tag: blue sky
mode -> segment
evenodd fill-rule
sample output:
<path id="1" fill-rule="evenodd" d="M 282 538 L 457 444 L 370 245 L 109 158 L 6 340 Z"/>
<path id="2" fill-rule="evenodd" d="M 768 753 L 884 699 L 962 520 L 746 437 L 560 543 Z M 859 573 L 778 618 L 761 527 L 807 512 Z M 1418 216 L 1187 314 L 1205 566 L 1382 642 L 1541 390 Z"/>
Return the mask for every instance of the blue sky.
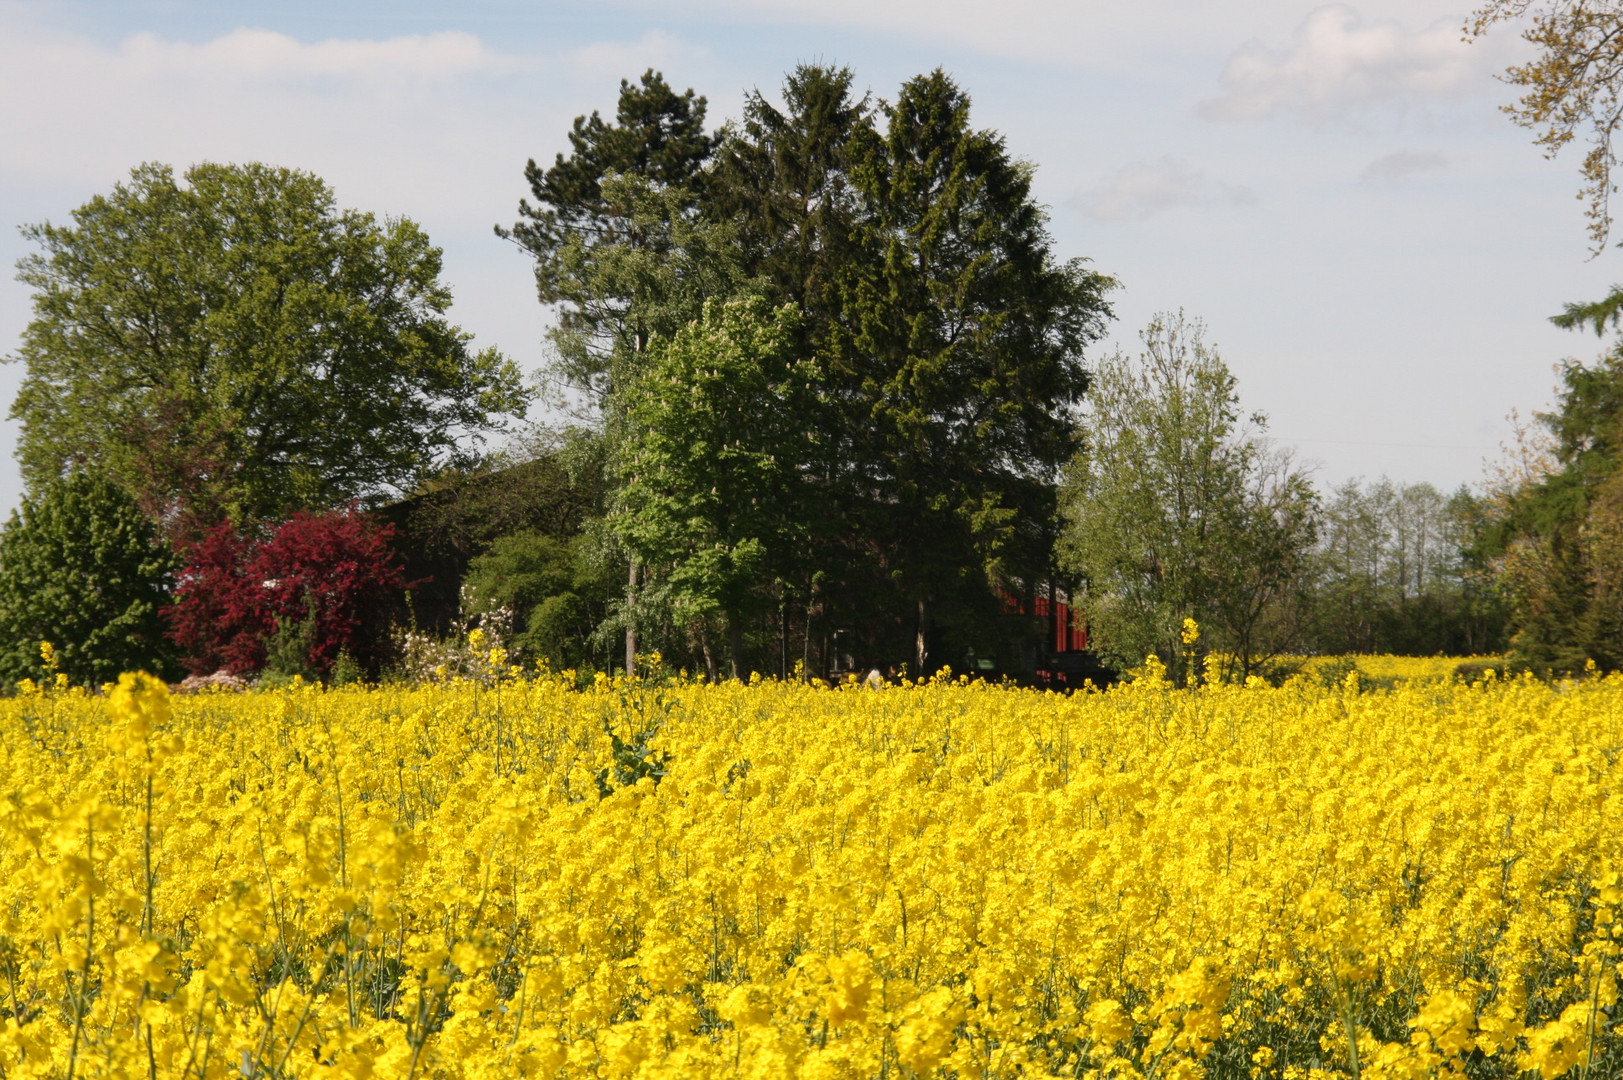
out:
<path id="1" fill-rule="evenodd" d="M 253 4 L 152 0 L 0 3 L 0 259 L 9 265 L 26 252 L 15 226 L 67 214 L 141 161 L 260 160 L 308 169 L 329 180 L 343 205 L 417 219 L 444 249 L 458 323 L 534 371 L 542 365 L 546 314 L 534 301 L 526 261 L 490 229 L 512 220 L 527 157 L 550 161 L 577 113 L 612 110 L 619 80 L 652 67 L 710 97 L 712 122 L 734 116 L 748 88 L 772 93 L 797 61 L 845 63 L 880 98 L 912 74 L 942 66 L 974 97 L 976 123 L 1003 131 L 1014 154 L 1032 162 L 1060 254 L 1085 256 L 1122 282 L 1111 344 L 1130 349 L 1152 313 L 1178 307 L 1202 319 L 1238 379 L 1246 407 L 1269 413 L 1273 435 L 1316 464 L 1321 483 L 1382 474 L 1449 487 L 1477 480 L 1510 431 L 1507 414 L 1548 405 L 1557 360 L 1595 355 L 1598 342 L 1551 328 L 1544 319 L 1569 300 L 1598 298 L 1619 277 L 1615 251 L 1589 260 L 1573 158 L 1549 162 L 1498 109 L 1513 96 L 1493 75 L 1522 53 L 1513 31 L 1468 47 L 1459 40 L 1466 6 L 1434 0 L 1318 5 L 1272 0 L 1009 1 L 996 7 L 976 0 L 611 0 L 574 4 L 485 0 Z M 11 351 L 28 316 L 28 290 L 0 280 L 0 354 Z M 0 511 L 19 498 L 10 423 L 0 428 Z M 0 396 L 10 401 L 21 370 L 0 366 Z"/>

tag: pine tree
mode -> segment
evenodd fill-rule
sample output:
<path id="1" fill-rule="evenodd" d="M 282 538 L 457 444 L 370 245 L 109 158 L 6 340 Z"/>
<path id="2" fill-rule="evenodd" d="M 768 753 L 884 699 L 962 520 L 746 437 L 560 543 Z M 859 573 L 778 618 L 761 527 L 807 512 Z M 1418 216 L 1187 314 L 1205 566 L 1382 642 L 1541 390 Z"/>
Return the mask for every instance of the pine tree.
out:
<path id="1" fill-rule="evenodd" d="M 631 377 L 637 359 L 655 332 L 670 332 L 696 314 L 703 297 L 728 288 L 727 282 L 706 277 L 707 269 L 719 260 L 702 254 L 714 244 L 713 235 L 694 225 L 695 190 L 713 143 L 704 129 L 706 100 L 690 89 L 677 95 L 658 72 L 648 70 L 637 85 L 622 79 L 615 122 L 607 123 L 597 112 L 576 118 L 569 136 L 572 154 L 558 154 L 552 167 L 544 170 L 531 158 L 524 172 L 533 197 L 519 202 L 520 221 L 509 229 L 497 227 L 497 234 L 514 241 L 533 258 L 538 297 L 543 304 L 557 304 L 559 325 L 549 334 L 560 355 L 556 376 L 567 385 L 590 392 L 592 405 L 607 408 L 615 381 Z"/>

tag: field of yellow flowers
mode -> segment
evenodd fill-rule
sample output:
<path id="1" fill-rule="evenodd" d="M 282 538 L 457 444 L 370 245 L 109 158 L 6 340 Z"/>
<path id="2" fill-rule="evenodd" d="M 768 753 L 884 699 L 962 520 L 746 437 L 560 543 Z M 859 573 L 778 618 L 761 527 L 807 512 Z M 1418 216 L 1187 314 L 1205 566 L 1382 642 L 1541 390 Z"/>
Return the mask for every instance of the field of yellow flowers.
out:
<path id="1" fill-rule="evenodd" d="M 108 695 L 51 687 L 0 704 L 0 1077 L 1161 1077 L 1617 1077 L 1623 1065 L 1617 986 L 1623 844 L 1623 679 L 1418 681 L 1371 693 L 1356 682 L 1172 688 L 1153 671 L 1127 687 L 1070 696 L 947 681 L 883 688 L 601 680 L 582 689 L 569 677 L 461 679 L 417 687 L 169 695 L 160 682 L 128 676 Z"/>

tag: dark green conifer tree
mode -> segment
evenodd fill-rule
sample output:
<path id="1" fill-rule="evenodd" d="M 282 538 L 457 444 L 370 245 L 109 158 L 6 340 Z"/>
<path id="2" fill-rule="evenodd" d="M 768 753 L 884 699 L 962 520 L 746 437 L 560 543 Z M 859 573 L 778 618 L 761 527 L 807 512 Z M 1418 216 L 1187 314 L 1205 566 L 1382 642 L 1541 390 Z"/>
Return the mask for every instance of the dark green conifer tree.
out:
<path id="1" fill-rule="evenodd" d="M 1000 134 L 971 127 L 969 96 L 940 70 L 907 81 L 894 104 L 882 106 L 884 131 L 868 129 L 855 141 L 853 176 L 863 206 L 858 231 L 865 257 L 847 264 L 842 283 L 845 318 L 854 338 L 841 373 L 866 477 L 882 477 L 886 498 L 869 501 L 869 533 L 880 539 L 913 616 L 913 663 L 928 670 L 937 614 L 974 623 L 996 612 L 992 584 L 1006 570 L 1028 579 L 1050 572 L 1042 535 L 1053 520 L 1058 469 L 1076 449 L 1077 407 L 1087 384 L 1082 350 L 1097 338 L 1109 313 L 1104 297 L 1114 283 L 1079 260 L 1060 262 L 1053 253 L 1044 212 L 1032 196 L 1030 168 L 1010 157 Z"/>

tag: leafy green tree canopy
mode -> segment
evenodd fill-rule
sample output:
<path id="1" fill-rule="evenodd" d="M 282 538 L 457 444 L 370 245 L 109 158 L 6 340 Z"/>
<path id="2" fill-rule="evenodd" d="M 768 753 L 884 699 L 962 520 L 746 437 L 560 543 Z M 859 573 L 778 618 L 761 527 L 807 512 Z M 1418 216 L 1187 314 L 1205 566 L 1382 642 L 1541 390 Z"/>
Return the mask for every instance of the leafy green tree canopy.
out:
<path id="1" fill-rule="evenodd" d="M 753 587 L 795 543 L 799 527 L 798 466 L 807 434 L 800 421 L 815 374 L 810 362 L 798 360 L 792 346 L 798 317 L 791 306 L 770 309 L 760 297 L 706 304 L 703 317 L 668 340 L 655 341 L 647 373 L 627 390 L 628 435 L 620 450 L 621 488 L 609 522 L 623 544 L 645 564 L 664 571 L 664 599 L 677 622 L 697 627 L 713 616 L 725 616 L 733 643 L 734 674 L 738 674 L 741 621 Z"/>
<path id="2" fill-rule="evenodd" d="M 1484 512 L 1483 502 L 1465 486 L 1448 496 L 1427 483 L 1402 483 L 1383 478 L 1373 482 L 1349 481 L 1328 492 L 1321 510 L 1311 573 L 1309 613 L 1302 639 L 1309 651 L 1320 654 L 1476 655 L 1498 650 L 1503 644 L 1504 608 L 1490 573 L 1474 551 Z"/>
<path id="3" fill-rule="evenodd" d="M 8 683 L 43 675 L 40 647 L 44 640 L 53 644 L 59 668 L 77 684 L 100 685 L 125 671 L 144 670 L 164 675 L 175 661 L 160 613 L 168 598 L 169 579 L 178 566 L 176 558 L 129 495 L 106 478 L 81 472 L 46 483 L 15 510 L 0 536 L 0 679 Z"/>
<path id="4" fill-rule="evenodd" d="M 41 249 L 20 261 L 20 279 L 34 289 L 33 317 L 12 360 L 26 365 L 26 375 L 10 415 L 23 424 L 18 453 L 25 479 L 34 488 L 89 461 L 145 500 L 148 512 L 166 521 L 209 525 L 222 514 L 241 519 L 275 518 L 304 507 L 322 509 L 415 486 L 421 476 L 472 457 L 467 443 L 523 412 L 526 400 L 519 371 L 495 350 L 471 351 L 469 336 L 445 320 L 451 293 L 440 281 L 441 253 L 414 222 L 337 209 L 330 189 L 312 174 L 262 165 L 197 164 L 178 182 L 169 166 L 149 164 L 73 212 L 71 225 L 37 224 L 23 231 Z"/>
<path id="5" fill-rule="evenodd" d="M 1203 325 L 1180 314 L 1157 316 L 1141 334 L 1145 349 L 1137 358 L 1118 353 L 1101 363 L 1089 396 L 1089 437 L 1071 466 L 1062 497 L 1066 526 L 1061 549 L 1069 569 L 1086 583 L 1085 609 L 1104 650 L 1116 661 L 1132 665 L 1155 652 L 1176 671 L 1184 654 L 1179 635 L 1184 618 L 1195 618 L 1215 646 L 1235 653 L 1243 677 L 1293 636 L 1287 624 L 1293 588 L 1315 537 L 1316 498 L 1306 477 L 1266 449 L 1254 433 L 1263 418 L 1241 414 L 1236 380 L 1216 350 L 1205 343 Z"/>

